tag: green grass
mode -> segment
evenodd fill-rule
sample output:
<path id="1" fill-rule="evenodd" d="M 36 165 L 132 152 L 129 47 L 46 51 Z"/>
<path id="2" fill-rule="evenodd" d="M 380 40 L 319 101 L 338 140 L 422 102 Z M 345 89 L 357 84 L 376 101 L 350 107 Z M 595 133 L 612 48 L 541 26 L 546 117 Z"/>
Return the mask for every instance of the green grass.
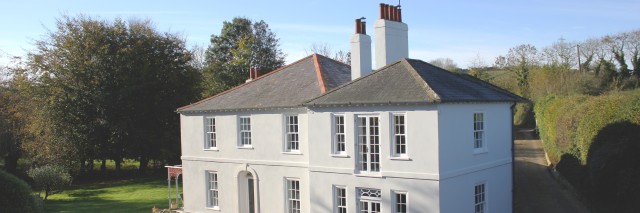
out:
<path id="1" fill-rule="evenodd" d="M 88 184 L 75 185 L 60 194 L 51 195 L 45 204 L 46 212 L 82 213 L 121 212 L 151 212 L 151 208 L 155 205 L 159 208 L 167 208 L 168 204 L 167 197 L 167 186 L 166 179 L 162 178 L 138 178 L 140 179 L 108 181 Z"/>

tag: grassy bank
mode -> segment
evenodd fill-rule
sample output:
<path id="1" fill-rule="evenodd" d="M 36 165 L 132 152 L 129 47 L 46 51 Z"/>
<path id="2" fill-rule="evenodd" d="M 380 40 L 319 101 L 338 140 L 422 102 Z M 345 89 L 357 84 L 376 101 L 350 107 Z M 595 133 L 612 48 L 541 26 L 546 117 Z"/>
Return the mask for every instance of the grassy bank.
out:
<path id="1" fill-rule="evenodd" d="M 167 208 L 167 186 L 166 179 L 161 177 L 155 178 L 143 178 L 135 179 L 98 182 L 75 185 L 62 193 L 50 196 L 48 201 L 46 201 L 46 212 L 83 213 L 88 212 L 92 213 L 113 212 L 151 212 L 151 208 L 155 205 L 159 208 Z"/>

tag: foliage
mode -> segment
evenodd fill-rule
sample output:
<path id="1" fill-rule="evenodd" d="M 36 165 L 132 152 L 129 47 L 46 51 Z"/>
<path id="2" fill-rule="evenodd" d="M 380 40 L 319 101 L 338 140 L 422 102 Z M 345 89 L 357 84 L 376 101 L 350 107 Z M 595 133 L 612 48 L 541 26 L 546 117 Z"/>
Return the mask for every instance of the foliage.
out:
<path id="1" fill-rule="evenodd" d="M 3 212 L 37 213 L 42 212 L 42 208 L 36 201 L 34 197 L 28 184 L 16 177 L 4 171 L 0 170 L 0 205 Z"/>
<path id="2" fill-rule="evenodd" d="M 28 173 L 29 177 L 33 179 L 38 188 L 45 193 L 44 200 L 46 200 L 50 195 L 62 192 L 63 188 L 71 184 L 71 176 L 63 167 L 47 165 L 29 170 Z"/>
<path id="3" fill-rule="evenodd" d="M 448 58 L 439 58 L 435 59 L 428 62 L 433 65 L 449 71 L 452 72 L 457 72 L 461 69 L 458 66 L 452 59 Z"/>
<path id="4" fill-rule="evenodd" d="M 82 164 L 93 159 L 114 159 L 119 165 L 123 158 L 140 159 L 142 169 L 149 159 L 176 159 L 179 154 L 179 126 L 178 117 L 172 112 L 178 107 L 189 103 L 197 98 L 200 91 L 198 87 L 199 73 L 189 65 L 192 55 L 185 47 L 185 42 L 175 34 L 156 32 L 148 21 L 102 21 L 83 16 L 73 17 L 65 16 L 57 20 L 57 27 L 55 31 L 50 31 L 43 39 L 36 41 L 37 49 L 29 54 L 28 61 L 30 76 L 34 76 L 32 84 L 37 108 L 29 120 L 33 121 L 30 128 L 34 139 L 24 146 L 30 155 L 37 156 L 42 152 L 63 157 L 67 164 Z M 37 165 L 45 165 L 47 161 L 38 161 Z"/>
<path id="5" fill-rule="evenodd" d="M 279 40 L 264 21 L 253 21 L 246 18 L 236 17 L 230 22 L 224 21 L 220 35 L 211 35 L 211 43 L 205 54 L 206 66 L 203 71 L 203 96 L 207 97 L 218 93 L 245 82 L 249 74 L 249 69 L 254 66 L 258 68 L 263 74 L 276 69 L 284 65 L 284 54 L 279 48 Z"/>
<path id="6" fill-rule="evenodd" d="M 625 212 L 629 209 L 634 209 L 635 202 L 625 198 L 632 195 L 636 197 L 640 194 L 640 166 L 640 158 L 637 154 L 640 150 L 640 89 L 621 92 L 612 92 L 606 95 L 594 96 L 575 95 L 571 96 L 550 96 L 540 100 L 536 103 L 535 108 L 537 123 L 545 149 L 550 159 L 559 171 L 593 201 L 597 208 L 614 209 L 618 212 Z"/>
<path id="7" fill-rule="evenodd" d="M 69 189 L 59 194 L 52 195 L 47 202 L 46 208 L 47 212 L 58 212 L 81 213 L 90 212 L 94 213 L 125 212 L 149 212 L 154 205 L 160 208 L 168 208 L 166 176 L 162 178 L 144 178 L 120 180 L 113 180 L 102 182 L 74 185 Z"/>

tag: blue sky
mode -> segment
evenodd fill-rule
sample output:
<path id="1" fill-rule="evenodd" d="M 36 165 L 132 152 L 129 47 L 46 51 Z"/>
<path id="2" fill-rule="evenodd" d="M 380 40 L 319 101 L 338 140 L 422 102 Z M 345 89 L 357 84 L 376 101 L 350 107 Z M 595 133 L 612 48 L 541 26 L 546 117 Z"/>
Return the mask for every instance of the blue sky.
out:
<path id="1" fill-rule="evenodd" d="M 313 43 L 326 44 L 335 50 L 349 50 L 349 37 L 353 34 L 354 18 L 367 17 L 368 32 L 373 33 L 373 23 L 378 17 L 378 3 L 397 4 L 397 1 L 382 0 L 376 1 L 331 0 L 319 1 L 254 1 L 242 0 L 220 1 L 168 1 L 164 0 L 144 1 L 121 0 L 101 1 L 72 0 L 44 1 L 20 0 L 1 3 L 0 12 L 0 56 L 0 64 L 7 62 L 7 55 L 24 55 L 27 50 L 33 49 L 34 39 L 41 39 L 48 29 L 54 29 L 55 20 L 63 14 L 72 15 L 83 14 L 102 19 L 150 19 L 155 25 L 157 30 L 178 33 L 184 36 L 190 46 L 195 45 L 208 46 L 211 34 L 219 34 L 223 21 L 239 16 L 266 21 L 280 39 L 281 48 L 287 55 L 287 62 L 292 62 L 306 56 L 306 51 Z M 427 61 L 443 57 L 451 58 L 461 67 L 465 67 L 478 56 L 487 64 L 491 64 L 496 56 L 506 53 L 511 46 L 528 43 L 541 47 L 547 46 L 562 37 L 569 41 L 578 41 L 640 28 L 640 0 L 487 0 L 441 1 L 402 0 L 403 20 L 409 27 L 410 57 Z"/>

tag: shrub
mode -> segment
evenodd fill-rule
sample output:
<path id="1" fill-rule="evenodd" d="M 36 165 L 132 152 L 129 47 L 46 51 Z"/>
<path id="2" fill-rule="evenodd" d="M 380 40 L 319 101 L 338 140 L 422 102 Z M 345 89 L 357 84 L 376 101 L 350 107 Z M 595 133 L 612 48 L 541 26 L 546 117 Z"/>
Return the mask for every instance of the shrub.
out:
<path id="1" fill-rule="evenodd" d="M 71 177 L 69 173 L 67 173 L 63 167 L 55 166 L 44 166 L 38 168 L 32 169 L 28 171 L 28 175 L 32 178 L 39 189 L 45 193 L 44 200 L 47 200 L 48 196 L 57 193 L 62 192 L 63 188 L 71 183 Z"/>
<path id="2" fill-rule="evenodd" d="M 30 186 L 22 180 L 10 174 L 0 170 L 0 207 L 4 213 L 5 212 L 35 213 L 43 212 L 42 208 L 36 202 L 32 194 Z"/>

